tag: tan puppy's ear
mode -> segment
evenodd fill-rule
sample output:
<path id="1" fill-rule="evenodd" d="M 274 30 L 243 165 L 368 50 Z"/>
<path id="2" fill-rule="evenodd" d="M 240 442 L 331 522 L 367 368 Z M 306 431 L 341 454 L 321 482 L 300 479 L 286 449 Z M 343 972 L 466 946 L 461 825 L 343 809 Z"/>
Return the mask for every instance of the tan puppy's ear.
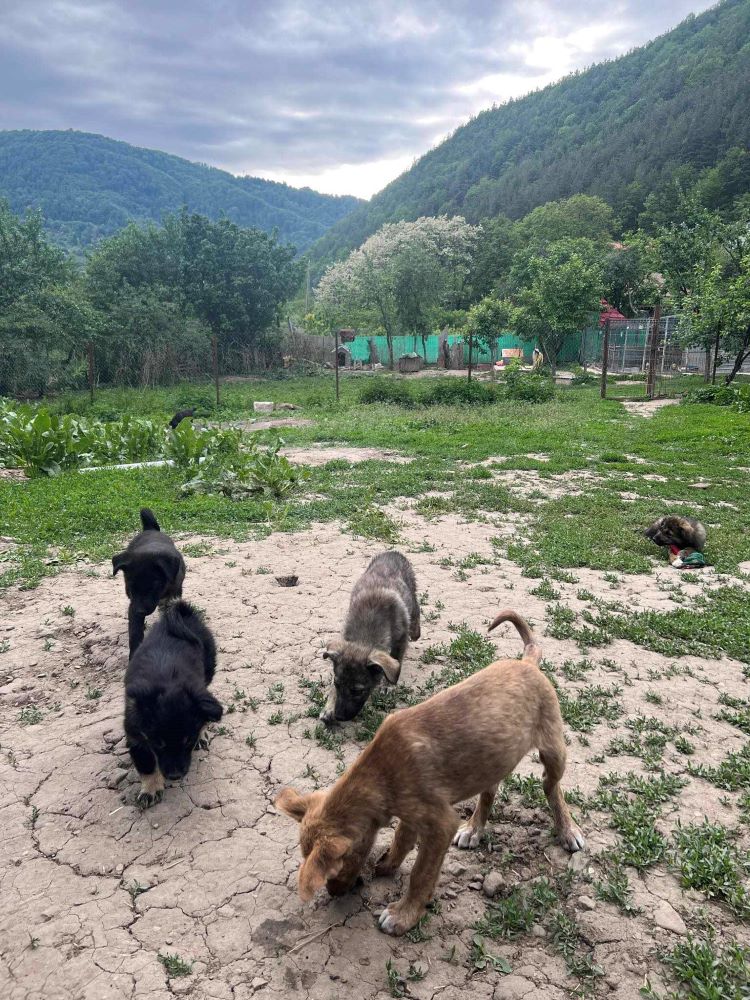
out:
<path id="1" fill-rule="evenodd" d="M 316 845 L 302 865 L 299 876 L 298 889 L 300 897 L 304 902 L 309 902 L 318 890 L 322 888 L 330 878 L 334 878 L 341 870 L 343 863 L 343 858 L 352 845 L 352 841 L 348 838 L 341 836 L 327 838 Z"/>
<path id="2" fill-rule="evenodd" d="M 326 648 L 322 654 L 323 658 L 330 659 L 333 661 L 340 657 L 343 651 L 344 645 L 343 641 L 339 639 L 334 639 L 328 643 Z"/>
<path id="3" fill-rule="evenodd" d="M 391 684 L 396 684 L 400 675 L 401 666 L 397 660 L 385 652 L 380 650 L 374 650 L 370 653 L 368 662 L 370 666 L 380 668 L 385 676 L 386 680 Z"/>
<path id="4" fill-rule="evenodd" d="M 291 787 L 283 788 L 273 803 L 279 810 L 297 822 L 301 822 L 307 811 L 310 801 L 311 795 L 301 795 Z"/>

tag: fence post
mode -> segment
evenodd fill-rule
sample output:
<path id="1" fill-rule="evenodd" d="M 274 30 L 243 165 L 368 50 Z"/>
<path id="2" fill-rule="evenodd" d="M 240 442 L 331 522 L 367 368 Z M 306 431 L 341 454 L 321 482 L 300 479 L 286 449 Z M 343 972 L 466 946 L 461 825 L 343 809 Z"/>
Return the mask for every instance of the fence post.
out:
<path id="1" fill-rule="evenodd" d="M 717 328 L 714 349 L 714 356 L 713 361 L 711 382 L 715 385 L 718 364 L 720 343 L 721 328 L 719 325 Z"/>
<path id="2" fill-rule="evenodd" d="M 602 399 L 606 398 L 608 361 L 610 330 L 610 318 L 607 318 L 605 322 L 602 349 L 601 379 L 600 390 L 600 395 Z"/>
<path id="3" fill-rule="evenodd" d="M 647 390 L 646 395 L 649 400 L 653 400 L 655 392 L 657 349 L 658 345 L 659 333 L 661 314 L 661 307 L 658 303 L 654 309 L 651 327 L 651 340 L 649 352 L 649 366 L 647 380 Z"/>
<path id="4" fill-rule="evenodd" d="M 338 403 L 339 399 L 339 331 L 337 327 L 335 331 L 335 378 L 336 400 Z"/>
<path id="5" fill-rule="evenodd" d="M 472 364 L 473 342 L 473 334 L 470 330 L 469 335 L 469 344 L 468 367 L 468 381 L 471 382 L 472 372 Z"/>
<path id="6" fill-rule="evenodd" d="M 216 401 L 217 409 L 220 404 L 219 371 L 218 360 L 218 345 L 217 336 L 213 335 L 211 343 L 212 351 L 212 368 L 214 377 Z"/>
<path id="7" fill-rule="evenodd" d="M 94 367 L 94 346 L 93 341 L 89 340 L 87 344 L 88 370 L 88 377 L 90 396 L 90 401 L 94 403 L 94 378 L 95 374 Z"/>

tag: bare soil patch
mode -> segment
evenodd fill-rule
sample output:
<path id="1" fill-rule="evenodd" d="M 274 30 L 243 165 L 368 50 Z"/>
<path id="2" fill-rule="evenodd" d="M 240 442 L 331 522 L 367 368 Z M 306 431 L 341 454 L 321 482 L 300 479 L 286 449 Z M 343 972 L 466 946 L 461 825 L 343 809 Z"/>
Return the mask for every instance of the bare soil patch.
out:
<path id="1" fill-rule="evenodd" d="M 629 413 L 645 417 L 646 418 L 652 417 L 658 410 L 665 406 L 678 404 L 679 400 L 675 398 L 659 399 L 642 401 L 623 401 L 622 405 Z"/>
<path id="2" fill-rule="evenodd" d="M 335 460 L 342 460 L 354 464 L 370 460 L 396 462 L 404 464 L 410 462 L 410 458 L 393 451 L 369 447 L 325 446 L 313 446 L 311 447 L 289 448 L 282 449 L 282 454 L 295 464 L 302 464 L 312 466 L 320 466 Z"/>
<path id="3" fill-rule="evenodd" d="M 307 789 L 335 781 L 339 757 L 304 734 L 316 726 L 301 681 L 329 677 L 321 649 L 342 623 L 351 585 L 382 545 L 350 536 L 331 523 L 247 543 L 201 538 L 204 556 L 189 556 L 185 596 L 204 608 L 221 648 L 214 692 L 228 708 L 208 751 L 195 752 L 191 773 L 146 812 L 136 807 L 137 782 L 121 737 L 122 681 L 127 652 L 125 593 L 106 564 L 45 579 L 35 591 L 5 594 L 0 625 L 0 804 L 3 834 L 0 856 L 4 903 L 0 917 L 0 993 L 9 1000 L 166 1000 L 177 993 L 199 1000 L 240 1000 L 295 997 L 328 1000 L 350 994 L 371 1000 L 388 998 L 386 962 L 406 976 L 411 966 L 425 973 L 408 981 L 409 996 L 419 998 L 565 998 L 578 987 L 544 929 L 486 947 L 512 965 L 510 974 L 472 964 L 473 923 L 485 913 L 484 878 L 497 870 L 504 876 L 500 897 L 539 878 L 571 871 L 570 910 L 603 974 L 593 993 L 622 1000 L 636 997 L 647 973 L 656 989 L 663 989 L 663 968 L 656 954 L 683 936 L 664 924 L 696 926 L 702 908 L 719 929 L 748 944 L 750 936 L 722 907 L 681 889 L 673 873 L 660 864 L 641 875 L 629 869 L 638 916 L 625 917 L 610 903 L 595 899 L 589 875 L 600 877 L 595 857 L 613 844 L 614 833 L 605 821 L 582 815 L 588 850 L 571 858 L 553 843 L 548 812 L 513 799 L 497 808 L 488 840 L 477 852 L 449 851 L 438 888 L 439 907 L 419 940 L 391 939 L 377 931 L 374 913 L 399 895 L 414 858 L 395 879 L 366 879 L 361 889 L 337 901 L 323 894 L 308 908 L 296 895 L 297 828 L 273 809 L 272 797 L 284 783 Z M 502 605 L 517 607 L 535 624 L 546 657 L 556 668 L 583 657 L 574 642 L 544 637 L 546 605 L 517 565 L 497 557 L 491 537 L 524 530 L 521 519 L 489 515 L 485 524 L 446 514 L 436 525 L 399 502 L 392 506 L 424 598 L 423 638 L 409 647 L 402 682 L 417 687 L 443 664 L 425 665 L 419 659 L 428 646 L 451 641 L 460 622 L 481 631 Z M 619 686 L 624 718 L 644 713 L 670 725 L 690 726 L 695 762 L 714 764 L 744 743 L 736 727 L 714 718 L 720 691 L 747 698 L 740 663 L 681 658 L 691 674 L 670 675 L 671 660 L 622 640 L 592 654 L 584 680 L 565 687 L 573 693 L 585 685 Z M 607 770 L 646 772 L 638 757 L 603 757 L 611 739 L 626 732 L 620 721 L 598 723 L 584 739 L 571 730 L 566 787 L 591 795 Z M 580 609 L 579 590 L 663 611 L 677 575 L 666 568 L 648 576 L 624 578 L 615 590 L 600 572 L 576 570 L 577 583 L 554 583 L 563 605 Z M 664 815 L 663 830 L 708 817 L 734 825 L 736 796 L 692 777 Z M 338 732 L 341 762 L 350 763 L 362 747 L 351 724 Z M 509 628 L 493 636 L 500 656 L 516 656 L 521 647 Z M 669 747 L 663 758 L 665 772 L 686 776 L 686 759 Z M 179 955 L 191 973 L 170 978 L 158 956 Z M 297 587 L 279 587 L 274 576 L 298 575 Z M 528 758 L 520 771 L 541 776 L 541 765 Z M 688 596 L 707 584 L 684 584 Z M 650 690 L 663 700 L 658 705 L 645 700 Z"/>

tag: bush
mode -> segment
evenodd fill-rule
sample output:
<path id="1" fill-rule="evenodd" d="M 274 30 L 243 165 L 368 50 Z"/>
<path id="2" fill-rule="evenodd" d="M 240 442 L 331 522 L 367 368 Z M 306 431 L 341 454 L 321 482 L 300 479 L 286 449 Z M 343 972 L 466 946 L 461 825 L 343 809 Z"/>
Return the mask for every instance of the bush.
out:
<path id="1" fill-rule="evenodd" d="M 385 377 L 374 377 L 367 380 L 360 390 L 359 401 L 366 404 L 373 403 L 389 403 L 404 406 L 413 406 L 413 399 L 408 386 L 405 382 Z"/>
<path id="2" fill-rule="evenodd" d="M 470 381 L 456 376 L 433 380 L 426 384 L 419 398 L 420 402 L 424 405 L 442 405 L 487 404 L 495 402 L 497 398 L 497 393 L 493 386 L 474 380 Z"/>
<path id="3" fill-rule="evenodd" d="M 692 390 L 685 395 L 683 402 L 688 403 L 710 404 L 720 406 L 728 406 L 740 412 L 750 412 L 750 385 L 731 383 L 730 385 L 720 384 L 708 384 Z"/>
<path id="4" fill-rule="evenodd" d="M 574 374 L 571 383 L 574 386 L 581 386 L 599 384 L 600 380 L 600 376 L 594 374 L 594 373 L 578 368 L 574 370 Z"/>
<path id="5" fill-rule="evenodd" d="M 523 371 L 517 362 L 512 362 L 506 371 L 503 379 L 507 398 L 536 403 L 549 401 L 555 396 L 555 387 L 552 378 L 547 375 Z"/>

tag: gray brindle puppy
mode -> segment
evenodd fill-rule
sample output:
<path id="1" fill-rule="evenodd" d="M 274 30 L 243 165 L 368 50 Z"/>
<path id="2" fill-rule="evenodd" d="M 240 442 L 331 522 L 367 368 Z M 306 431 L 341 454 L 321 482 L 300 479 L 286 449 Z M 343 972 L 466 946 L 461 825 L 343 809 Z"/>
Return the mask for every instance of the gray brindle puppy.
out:
<path id="1" fill-rule="evenodd" d="M 392 684 L 397 683 L 409 639 L 415 640 L 420 637 L 420 613 L 415 576 L 409 560 L 397 551 L 389 551 L 374 558 L 353 588 L 342 638 L 330 641 L 323 655 L 333 664 L 333 680 L 326 705 L 319 718 L 327 724 L 351 720 L 361 711 L 374 688 L 383 681 Z"/>

